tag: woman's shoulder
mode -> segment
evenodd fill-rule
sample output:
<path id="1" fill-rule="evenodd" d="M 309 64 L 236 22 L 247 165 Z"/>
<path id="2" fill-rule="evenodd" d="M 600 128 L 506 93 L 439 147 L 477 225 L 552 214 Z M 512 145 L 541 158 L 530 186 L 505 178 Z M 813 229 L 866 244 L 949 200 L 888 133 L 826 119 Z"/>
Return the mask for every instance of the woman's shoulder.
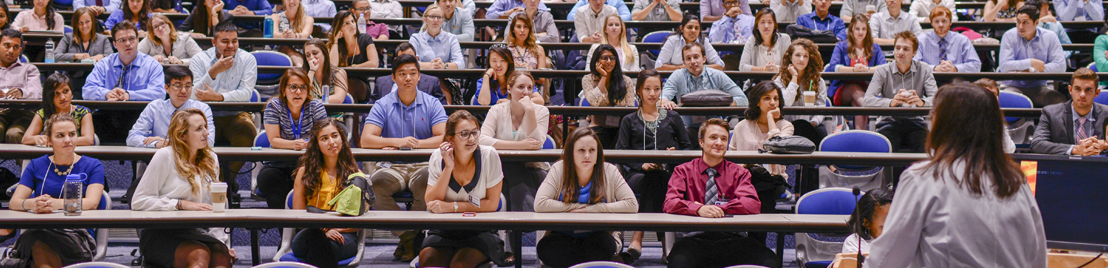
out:
<path id="1" fill-rule="evenodd" d="M 154 165 L 154 161 L 168 161 L 172 164 L 174 161 L 173 156 L 175 152 L 173 150 L 173 146 L 167 146 L 156 150 L 155 153 L 151 159 L 150 165 Z"/>
<path id="2" fill-rule="evenodd" d="M 481 157 L 486 159 L 490 159 L 494 157 L 500 158 L 498 152 L 494 147 L 485 145 L 478 145 L 481 151 Z"/>
<path id="3" fill-rule="evenodd" d="M 48 158 L 52 155 L 47 154 L 49 155 L 44 155 L 40 157 L 32 159 L 27 167 L 25 167 L 25 172 L 30 171 L 42 170 L 40 169 L 42 168 L 32 168 L 35 167 L 45 167 L 50 164 L 51 160 Z"/>
<path id="4" fill-rule="evenodd" d="M 94 158 L 90 156 L 86 156 L 82 155 L 78 161 L 79 164 L 83 166 L 90 167 L 97 167 L 102 169 L 102 162 L 98 159 Z"/>

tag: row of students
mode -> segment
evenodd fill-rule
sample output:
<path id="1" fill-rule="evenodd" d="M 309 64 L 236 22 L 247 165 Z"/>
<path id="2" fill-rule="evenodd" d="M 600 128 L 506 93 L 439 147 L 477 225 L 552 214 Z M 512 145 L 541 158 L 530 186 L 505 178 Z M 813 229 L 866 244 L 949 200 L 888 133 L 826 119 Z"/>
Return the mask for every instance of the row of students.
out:
<path id="1" fill-rule="evenodd" d="M 932 159 L 913 166 L 899 187 L 895 199 L 879 190 L 866 193 L 850 223 L 859 238 L 873 241 L 867 249 L 861 241 L 861 252 L 871 252 L 868 266 L 940 263 L 986 266 L 1026 265 L 1046 267 L 1046 245 L 1041 218 L 1025 179 L 1001 150 L 1002 115 L 994 95 L 973 84 L 954 84 L 940 91 L 935 109 L 936 127 L 931 134 Z M 208 187 L 218 181 L 218 161 L 208 142 L 207 119 L 199 109 L 186 109 L 172 115 L 167 148 L 159 149 L 139 186 L 132 210 L 213 210 Z M 704 156 L 676 167 L 666 197 L 665 212 L 715 218 L 731 214 L 758 214 L 761 201 L 755 193 L 746 167 L 725 160 L 729 124 L 714 118 L 703 124 L 698 134 Z M 449 137 L 432 155 L 434 180 L 428 182 L 431 213 L 488 212 L 497 206 L 503 178 L 495 148 L 477 145 L 477 119 L 460 110 L 447 121 Z M 603 161 L 603 149 L 589 129 L 581 129 L 571 135 L 561 161 L 555 163 L 536 195 L 536 212 L 632 213 L 639 205 L 616 167 Z M 77 133 L 72 116 L 57 114 L 46 123 L 54 153 L 35 160 L 32 165 L 59 165 L 59 170 L 45 169 L 45 175 L 28 168 L 13 200 L 13 209 L 47 214 L 60 208 L 60 201 L 49 194 L 59 190 L 61 167 L 68 166 L 66 173 L 89 173 L 85 206 L 90 209 L 96 207 L 104 170 L 95 159 L 74 154 L 72 150 Z M 358 172 L 340 126 L 326 119 L 310 131 L 309 152 L 301 158 L 293 198 L 296 209 L 317 204 L 346 184 L 341 175 Z M 228 267 L 237 253 L 227 245 L 227 234 L 222 228 L 188 229 L 146 229 L 140 238 L 140 248 L 149 263 L 165 266 L 177 265 Z M 668 258 L 670 267 L 722 266 L 745 263 L 776 265 L 776 255 L 762 244 L 741 234 L 705 232 L 689 234 L 676 242 Z M 422 248 L 421 263 L 425 265 L 469 265 L 496 260 L 502 242 L 486 231 L 435 231 Z M 543 263 L 560 268 L 584 261 L 613 258 L 620 245 L 617 238 L 605 232 L 554 231 L 540 239 L 537 250 Z M 16 247 L 37 249 L 24 254 L 39 267 L 56 267 L 91 259 L 92 237 L 84 230 L 31 230 L 20 236 Z M 351 229 L 327 229 L 302 230 L 294 240 L 294 253 L 315 262 L 350 256 Z M 771 120 L 779 89 L 765 81 L 753 89 L 752 96 L 767 113 L 755 121 Z M 978 228 L 1002 228 L 1026 235 L 1010 236 L 981 235 Z M 963 163 L 967 158 L 991 154 L 993 160 L 972 165 Z M 952 256 L 945 253 L 954 247 L 971 253 Z M 854 238 L 846 240 L 843 251 L 855 250 Z M 997 247 L 964 247 L 985 242 Z M 973 126 L 993 128 L 965 132 Z M 334 263 L 321 263 L 320 267 L 334 267 Z"/>

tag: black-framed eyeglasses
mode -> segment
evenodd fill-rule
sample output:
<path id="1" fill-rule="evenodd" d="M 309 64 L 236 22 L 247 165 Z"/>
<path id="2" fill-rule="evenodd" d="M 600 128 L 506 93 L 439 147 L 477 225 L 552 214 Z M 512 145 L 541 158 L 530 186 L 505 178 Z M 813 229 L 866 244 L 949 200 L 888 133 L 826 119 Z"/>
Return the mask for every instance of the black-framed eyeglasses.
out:
<path id="1" fill-rule="evenodd" d="M 455 132 L 454 136 L 460 137 L 464 139 L 470 139 L 475 138 L 480 134 L 480 130 L 469 130 L 471 131 L 467 131 Z"/>

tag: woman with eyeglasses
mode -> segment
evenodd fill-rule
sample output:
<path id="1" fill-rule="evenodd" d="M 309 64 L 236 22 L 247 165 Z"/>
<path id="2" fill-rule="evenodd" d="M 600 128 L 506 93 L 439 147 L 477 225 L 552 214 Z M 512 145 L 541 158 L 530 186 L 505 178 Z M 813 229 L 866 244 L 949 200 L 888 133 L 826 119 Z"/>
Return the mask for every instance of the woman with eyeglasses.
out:
<path id="1" fill-rule="evenodd" d="M 546 140 L 549 121 L 549 110 L 544 106 L 536 104 L 530 101 L 534 80 L 530 74 L 524 71 L 517 71 L 512 73 L 507 80 L 511 83 L 508 90 L 510 97 L 509 101 L 503 102 L 490 107 L 481 130 L 480 144 L 502 150 L 541 150 Z M 510 211 L 533 211 L 534 194 L 545 175 L 548 165 L 544 162 L 510 162 L 503 165 L 503 171 L 507 178 L 506 183 L 508 200 L 507 204 Z"/>
<path id="2" fill-rule="evenodd" d="M 271 98 L 267 103 L 264 113 L 264 126 L 266 134 L 272 148 L 279 149 L 295 150 L 299 151 L 307 148 L 311 129 L 319 120 L 329 120 L 322 102 L 311 96 L 310 77 L 303 69 L 288 69 L 281 78 L 279 95 L 275 98 Z M 293 189 L 292 175 L 296 167 L 296 162 L 274 161 L 265 163 L 258 176 L 258 188 L 266 198 L 269 209 L 284 209 L 286 194 Z"/>
<path id="3" fill-rule="evenodd" d="M 428 212 L 437 213 L 495 212 L 501 205 L 502 188 L 504 177 L 501 168 L 501 160 L 495 148 L 477 144 L 481 133 L 478 119 L 466 111 L 460 110 L 453 113 L 446 122 L 445 135 L 439 149 L 432 152 L 428 168 L 428 187 L 425 194 Z M 419 256 L 420 267 L 473 267 L 491 261 L 499 266 L 510 265 L 505 259 L 504 244 L 495 231 L 483 230 L 431 230 L 424 241 Z"/>
<path id="4" fill-rule="evenodd" d="M 700 20 L 698 16 L 691 14 L 686 14 L 680 23 L 679 34 L 674 34 L 669 36 L 663 46 L 654 67 L 660 71 L 672 71 L 684 68 L 682 54 L 683 47 L 687 44 L 696 42 L 702 44 L 706 61 L 704 66 L 721 70 L 724 68 L 724 63 L 717 52 L 706 37 L 701 35 Z"/>
<path id="5" fill-rule="evenodd" d="M 138 46 L 139 51 L 143 53 L 151 56 L 163 64 L 189 64 L 189 59 L 194 55 L 204 52 L 188 32 L 178 32 L 173 22 L 166 15 L 158 14 L 152 17 L 150 21 L 151 25 L 151 30 L 147 32 L 146 38 L 141 41 Z"/>
<path id="6" fill-rule="evenodd" d="M 370 35 L 358 33 L 356 19 L 353 13 L 344 10 L 336 13 L 333 22 L 329 41 L 327 45 L 330 49 L 329 53 L 330 61 L 340 67 L 378 68 L 379 64 L 378 53 L 374 43 L 374 38 Z"/>
<path id="7" fill-rule="evenodd" d="M 455 35 L 441 29 L 444 21 L 444 15 L 442 9 L 436 6 L 431 6 L 425 10 L 423 18 L 423 26 L 419 32 L 411 35 L 409 42 L 414 48 L 420 63 L 420 69 L 455 69 L 466 68 L 465 60 L 461 50 L 459 41 Z M 430 45 L 433 43 L 442 43 L 437 45 Z"/>
<path id="8" fill-rule="evenodd" d="M 590 106 L 607 107 L 617 106 L 632 107 L 637 105 L 636 95 L 630 92 L 634 87 L 634 81 L 629 77 L 624 75 L 616 49 L 612 46 L 607 44 L 601 44 L 592 54 L 589 66 L 592 66 L 591 71 L 582 78 L 583 98 Z M 614 148 L 620 121 L 623 116 L 595 115 L 591 117 L 590 127 L 594 130 L 599 138 L 598 142 L 605 148 L 610 149 Z"/>
<path id="9" fill-rule="evenodd" d="M 95 62 L 114 52 L 110 39 L 107 35 L 96 33 L 94 29 L 96 21 L 89 8 L 81 8 L 74 11 L 72 20 L 75 25 L 73 33 L 66 33 L 58 43 L 55 54 L 56 60 L 60 62 L 80 61 L 89 59 Z"/>
<path id="10" fill-rule="evenodd" d="M 74 139 L 73 144 L 77 146 L 88 146 L 94 144 L 94 132 L 92 112 L 86 107 L 72 104 L 73 94 L 70 85 L 70 78 L 62 73 L 54 73 L 47 78 L 44 84 L 41 109 L 36 112 L 22 139 L 23 144 L 40 146 L 47 145 L 50 140 L 49 133 L 46 129 L 46 121 L 56 114 L 67 114 L 72 117 L 78 134 Z"/>
<path id="11" fill-rule="evenodd" d="M 67 114 L 58 113 L 46 120 L 45 136 L 47 141 L 41 145 L 52 146 L 52 154 L 31 160 L 24 171 L 9 204 L 11 210 L 29 212 L 39 214 L 50 214 L 63 209 L 63 185 L 67 179 L 67 175 L 82 175 L 82 210 L 94 210 L 99 206 L 104 188 L 104 168 L 100 161 L 91 157 L 78 155 L 73 151 L 80 136 L 76 120 Z M 33 229 L 24 231 L 17 239 L 13 246 L 15 257 L 28 261 L 29 267 L 44 268 L 57 268 L 77 263 L 91 261 L 96 252 L 95 240 L 88 229 Z M 0 229 L 0 234 L 14 231 Z"/>
<path id="12" fill-rule="evenodd" d="M 354 0 L 351 4 L 351 12 L 353 12 L 355 17 L 364 17 L 366 21 L 367 27 L 366 34 L 371 36 L 375 40 L 385 40 L 389 39 L 389 32 L 388 25 L 381 23 L 376 23 L 371 20 L 373 14 L 369 0 Z"/>

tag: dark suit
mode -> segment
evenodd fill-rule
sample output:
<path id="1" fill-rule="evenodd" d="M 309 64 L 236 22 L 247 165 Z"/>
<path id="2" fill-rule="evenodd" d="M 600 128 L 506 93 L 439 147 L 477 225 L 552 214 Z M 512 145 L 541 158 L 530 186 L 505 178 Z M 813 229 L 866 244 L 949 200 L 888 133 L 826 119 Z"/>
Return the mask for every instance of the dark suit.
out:
<path id="1" fill-rule="evenodd" d="M 417 83 L 417 88 L 418 90 L 431 95 L 439 100 L 443 105 L 447 104 L 441 88 L 439 78 L 425 74 L 421 74 L 420 79 Z M 387 76 L 381 76 L 376 79 L 376 83 L 375 90 L 368 95 L 368 104 L 373 104 L 379 99 L 390 93 L 395 83 L 391 75 Z"/>
<path id="2" fill-rule="evenodd" d="M 1068 101 L 1064 103 L 1049 105 L 1043 108 L 1039 123 L 1036 127 L 1031 142 L 1031 151 L 1036 153 L 1062 155 L 1067 154 L 1072 145 L 1076 144 L 1074 132 L 1074 126 L 1072 101 Z M 1096 137 L 1104 138 L 1104 123 L 1108 118 L 1108 106 L 1095 103 L 1091 112 L 1096 121 L 1090 124 Z"/>

